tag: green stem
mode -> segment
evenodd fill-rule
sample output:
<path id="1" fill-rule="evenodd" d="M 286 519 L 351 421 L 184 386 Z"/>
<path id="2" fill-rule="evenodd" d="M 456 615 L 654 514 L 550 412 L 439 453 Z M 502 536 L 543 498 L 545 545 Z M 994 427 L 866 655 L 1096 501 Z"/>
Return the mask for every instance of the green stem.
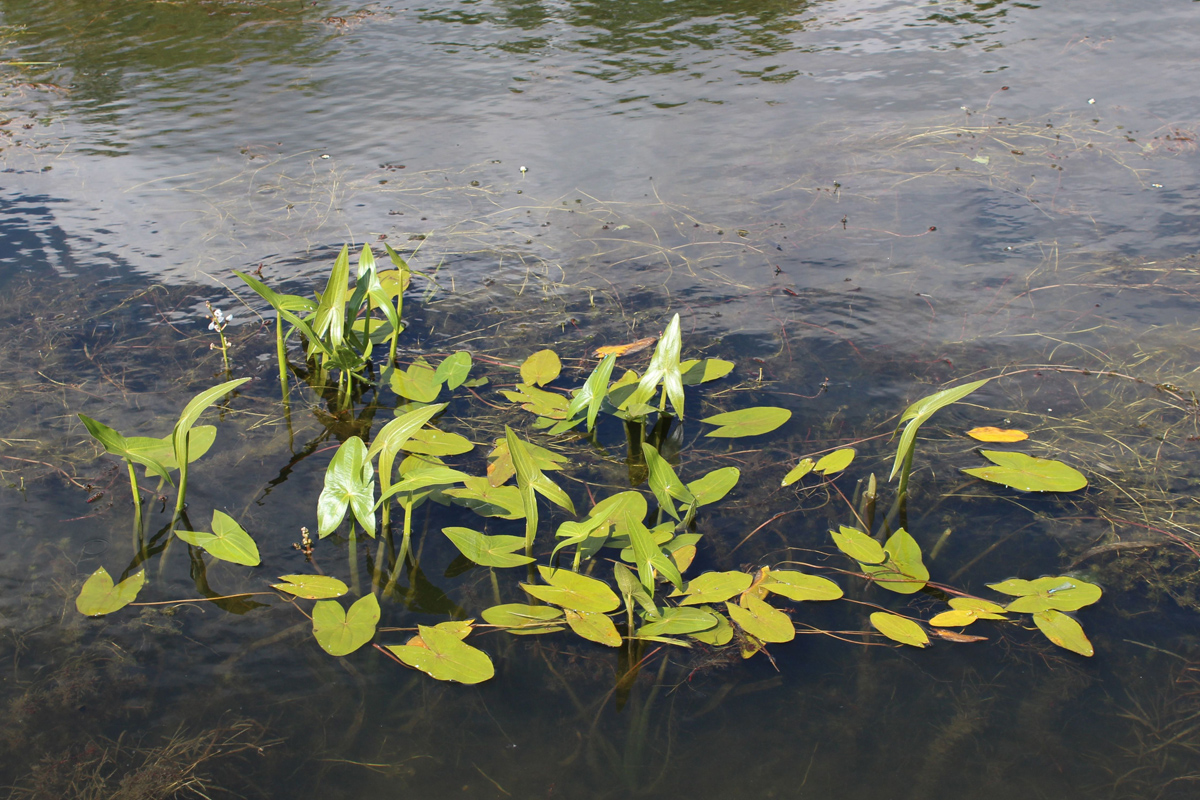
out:
<path id="1" fill-rule="evenodd" d="M 286 347 L 283 332 L 283 320 L 277 310 L 276 323 L 276 348 L 282 400 L 286 407 L 289 401 L 289 389 L 287 373 Z"/>
<path id="2" fill-rule="evenodd" d="M 357 557 L 357 540 L 356 525 L 352 520 L 351 524 L 348 548 L 349 566 L 352 592 L 356 595 L 361 595 Z"/>
<path id="3" fill-rule="evenodd" d="M 135 508 L 135 527 L 133 539 L 135 553 L 140 552 L 141 546 L 143 525 L 141 500 L 134 465 L 131 459 L 126 459 L 128 471 Z"/>
<path id="4" fill-rule="evenodd" d="M 190 433 L 184 437 L 184 444 L 182 457 L 179 461 L 179 483 L 177 493 L 176 505 L 172 521 L 172 531 L 182 515 L 185 504 L 187 486 Z"/>

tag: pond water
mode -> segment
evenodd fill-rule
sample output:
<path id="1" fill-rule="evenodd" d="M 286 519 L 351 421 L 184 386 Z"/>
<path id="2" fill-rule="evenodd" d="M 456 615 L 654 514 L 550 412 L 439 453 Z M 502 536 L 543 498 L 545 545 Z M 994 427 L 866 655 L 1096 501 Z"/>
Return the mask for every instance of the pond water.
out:
<path id="1" fill-rule="evenodd" d="M 1200 173 L 1197 2 L 798 2 L 470 0 L 435 4 L 0 0 L 0 350 L 0 513 L 6 521 L 0 579 L 3 729 L 0 781 L 14 797 L 668 797 L 1194 797 L 1200 776 L 1200 407 L 1197 402 Z M 454 390 L 438 426 L 476 443 L 450 464 L 478 476 L 505 424 L 572 461 L 553 476 L 583 515 L 596 499 L 631 488 L 625 425 L 603 413 L 594 442 L 544 434 L 505 396 L 527 355 L 552 347 L 566 366 L 552 389 L 577 389 L 595 365 L 594 348 L 659 335 L 679 313 L 684 357 L 729 360 L 731 374 L 687 390 L 686 415 L 659 444 L 685 482 L 733 466 L 742 476 L 725 500 L 699 510 L 697 558 L 687 572 L 803 568 L 832 578 L 853 602 L 783 602 L 800 635 L 745 660 L 733 649 L 650 641 L 610 649 L 565 632 L 520 637 L 481 627 L 466 640 L 491 656 L 496 677 L 475 686 L 438 682 L 368 646 L 339 659 L 320 650 L 303 609 L 268 588 L 279 575 L 325 571 L 369 596 L 376 542 L 350 544 L 348 524 L 304 557 L 300 528 L 317 529 L 317 498 L 340 442 L 377 435 L 399 402 L 387 383 L 343 410 L 315 389 L 294 341 L 288 403 L 281 403 L 271 311 L 232 272 L 251 272 L 281 292 L 320 291 L 342 243 L 394 246 L 419 273 L 406 294 L 399 363 L 468 349 L 488 385 Z M 1051 644 L 1029 621 L 972 625 L 986 641 L 894 648 L 867 620 L 880 607 L 926 622 L 947 606 L 941 588 L 903 596 L 866 583 L 830 540 L 873 473 L 886 510 L 898 415 L 915 399 L 983 377 L 990 383 L 925 423 L 918 438 L 906 519 L 937 585 L 999 600 L 986 583 L 1065 574 L 1103 587 L 1103 599 L 1074 613 L 1096 650 L 1090 659 Z M 257 540 L 262 566 L 224 564 L 169 536 L 175 493 L 143 478 L 146 537 L 137 543 L 125 465 L 100 451 L 76 415 L 83 412 L 130 436 L 166 436 L 189 398 L 229 377 L 253 379 L 202 419 L 220 430 L 212 450 L 190 469 L 188 523 L 205 530 L 214 508 L 232 516 Z M 524 602 L 525 569 L 471 568 L 439 529 L 455 525 L 520 536 L 524 525 L 430 502 L 413 513 L 419 566 L 398 570 L 379 625 L 403 629 L 474 617 L 496 602 Z M 1081 469 L 1090 485 L 1077 492 L 1021 493 L 962 474 L 985 463 L 964 431 L 987 424 L 1030 433 L 1015 449 Z M 89 619 L 74 608 L 82 582 L 102 565 L 116 578 L 145 568 L 141 605 Z M 700 418 L 750 405 L 788 408 L 792 418 L 767 435 L 714 440 Z M 858 452 L 845 474 L 779 486 L 799 458 L 848 445 Z M 204 314 L 206 301 L 235 314 L 228 375 Z M 556 526 L 572 516 L 544 502 L 536 555 L 547 564 Z M 621 358 L 618 367 L 646 371 L 650 350 Z M 614 583 L 607 550 L 592 573 Z M 402 644 L 410 632 L 382 631 L 380 644 Z"/>

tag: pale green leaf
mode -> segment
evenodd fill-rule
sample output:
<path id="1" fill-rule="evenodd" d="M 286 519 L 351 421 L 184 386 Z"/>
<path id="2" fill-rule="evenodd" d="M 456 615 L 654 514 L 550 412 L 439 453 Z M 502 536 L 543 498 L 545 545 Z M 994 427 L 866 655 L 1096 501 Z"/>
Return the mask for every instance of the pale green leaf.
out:
<path id="1" fill-rule="evenodd" d="M 509 633 L 520 635 L 549 633 L 563 630 L 560 624 L 544 624 L 553 621 L 559 621 L 564 614 L 563 610 L 548 606 L 510 603 L 490 607 L 482 612 L 482 617 L 490 624 L 508 629 Z"/>
<path id="2" fill-rule="evenodd" d="M 422 645 L 386 646 L 389 650 L 402 661 L 438 680 L 458 682 L 465 684 L 476 684 L 490 679 L 494 674 L 494 667 L 487 654 L 465 643 L 452 633 L 437 628 L 419 625 L 419 635 Z"/>
<path id="3" fill-rule="evenodd" d="M 875 612 L 870 615 L 871 624 L 886 637 L 903 644 L 921 648 L 929 646 L 928 636 L 921 626 L 909 619 L 885 612 Z"/>
<path id="4" fill-rule="evenodd" d="M 710 432 L 705 436 L 719 438 L 730 438 L 760 435 L 774 431 L 787 422 L 792 417 L 792 411 L 782 408 L 765 406 L 746 408 L 715 415 L 701 420 L 701 422 L 721 426 Z"/>
<path id="5" fill-rule="evenodd" d="M 1034 614 L 1033 618 L 1036 626 L 1054 644 L 1081 655 L 1089 657 L 1094 656 L 1094 649 L 1078 622 L 1072 618 L 1056 610 L 1046 610 Z"/>
<path id="6" fill-rule="evenodd" d="M 374 637 L 381 610 L 374 594 L 367 594 L 351 605 L 347 613 L 336 600 L 321 600 L 315 604 L 312 615 L 314 636 L 325 651 L 334 656 L 345 656 L 361 647 Z"/>
<path id="7" fill-rule="evenodd" d="M 818 460 L 813 468 L 814 471 L 828 476 L 842 471 L 853 461 L 856 451 L 852 448 L 843 448 L 829 453 Z"/>
<path id="8" fill-rule="evenodd" d="M 279 577 L 284 583 L 272 584 L 272 588 L 280 590 L 305 599 L 325 599 L 341 597 L 349 591 L 347 585 L 339 579 L 330 576 L 293 574 Z"/>
<path id="9" fill-rule="evenodd" d="M 693 634 L 713 629 L 718 623 L 718 616 L 707 610 L 689 607 L 664 608 L 660 618 L 638 628 L 635 634 L 639 637 L 648 637 Z"/>
<path id="10" fill-rule="evenodd" d="M 831 580 L 818 576 L 808 575 L 797 571 L 783 570 L 771 570 L 762 584 L 762 588 L 795 601 L 825 601 L 838 599 L 844 596 L 841 588 Z"/>
<path id="11" fill-rule="evenodd" d="M 465 527 L 446 527 L 441 530 L 467 559 L 482 566 L 502 568 L 526 565 L 535 559 L 513 552 L 523 547 L 525 541 L 523 537 L 504 535 L 489 536 Z"/>
<path id="12" fill-rule="evenodd" d="M 790 641 L 795 637 L 795 629 L 791 620 L 785 613 L 771 606 L 753 594 L 747 594 L 742 597 L 740 605 L 729 602 L 725 604 L 730 617 L 743 631 L 761 641 L 768 643 L 780 643 Z"/>
<path id="13" fill-rule="evenodd" d="M 458 351 L 442 360 L 435 372 L 435 380 L 444 383 L 451 392 L 464 383 L 468 376 L 472 366 L 472 359 L 470 353 L 465 351 Z"/>
<path id="14" fill-rule="evenodd" d="M 608 585 L 602 581 L 562 569 L 557 570 L 539 565 L 538 569 L 541 576 L 549 585 L 520 584 L 522 588 L 530 595 L 549 603 L 574 610 L 607 613 L 619 607 L 621 601 Z"/>
<path id="15" fill-rule="evenodd" d="M 993 462 L 994 466 L 962 470 L 980 479 L 1010 487 L 1019 491 L 1048 492 L 1065 492 L 1076 491 L 1087 486 L 1087 478 L 1077 470 L 1059 461 L 1037 458 L 1018 452 L 980 450 L 981 455 Z"/>
<path id="16" fill-rule="evenodd" d="M 847 526 L 840 526 L 840 532 L 829 532 L 835 544 L 842 552 L 861 564 L 881 564 L 889 557 L 881 544 L 867 534 Z"/>
<path id="17" fill-rule="evenodd" d="M 618 647 L 621 643 L 621 638 L 612 620 L 605 615 L 593 612 L 583 612 L 568 608 L 565 612 L 567 623 L 576 634 L 591 641 L 610 647 Z"/>
<path id="18" fill-rule="evenodd" d="M 714 503 L 724 498 L 736 485 L 740 478 L 740 470 L 735 467 L 723 467 L 711 471 L 700 478 L 687 484 L 687 488 L 694 498 L 694 506 L 700 507 Z"/>
<path id="19" fill-rule="evenodd" d="M 179 530 L 175 532 L 178 537 L 189 544 L 200 547 L 214 557 L 229 562 L 249 566 L 258 566 L 261 562 L 259 552 L 253 539 L 233 518 L 218 510 L 214 510 L 211 525 L 214 530 L 210 533 Z"/>
<path id="20" fill-rule="evenodd" d="M 917 401 L 910 405 L 901 416 L 899 425 L 905 425 L 897 450 L 893 467 L 889 480 L 894 479 L 901 469 L 906 458 L 915 445 L 915 438 L 921 425 L 940 409 L 962 399 L 987 383 L 991 379 L 985 379 L 941 391 Z"/>
<path id="21" fill-rule="evenodd" d="M 802 478 L 813 470 L 815 466 L 814 459 L 806 457 L 800 460 L 796 466 L 786 474 L 780 485 L 785 487 L 794 483 Z"/>
<path id="22" fill-rule="evenodd" d="M 114 582 L 104 567 L 100 567 L 85 581 L 76 600 L 76 608 L 82 614 L 89 616 L 105 615 L 119 610 L 135 600 L 145 581 L 145 570 L 140 570 L 114 586 Z"/>
<path id="23" fill-rule="evenodd" d="M 725 376 L 735 367 L 734 363 L 719 359 L 687 360 L 680 364 L 682 385 L 694 385 L 715 380 Z"/>
<path id="24" fill-rule="evenodd" d="M 552 350 L 544 349 L 529 356 L 521 365 L 520 372 L 523 382 L 535 386 L 542 386 L 552 381 L 559 376 L 561 369 L 561 362 L 558 355 Z"/>
<path id="25" fill-rule="evenodd" d="M 682 602 L 683 606 L 698 605 L 725 601 L 745 591 L 752 583 L 753 577 L 747 573 L 729 571 L 725 572 L 711 572 L 703 574 L 689 581 L 684 589 L 685 598 Z"/>

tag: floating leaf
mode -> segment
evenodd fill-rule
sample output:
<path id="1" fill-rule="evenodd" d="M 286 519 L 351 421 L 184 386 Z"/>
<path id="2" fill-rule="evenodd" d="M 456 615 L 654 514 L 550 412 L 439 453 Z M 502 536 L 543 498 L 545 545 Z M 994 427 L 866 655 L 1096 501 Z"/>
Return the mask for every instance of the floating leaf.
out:
<path id="1" fill-rule="evenodd" d="M 979 619 L 1002 620 L 1007 619 L 1003 613 L 1005 609 L 999 605 L 985 600 L 974 598 L 957 597 L 950 599 L 949 604 L 953 610 L 940 613 L 930 620 L 928 624 L 939 627 L 964 627 Z"/>
<path id="2" fill-rule="evenodd" d="M 691 638 L 714 647 L 722 647 L 728 644 L 733 638 L 733 628 L 728 619 L 710 606 L 702 606 L 701 610 L 708 612 L 718 621 L 714 627 L 688 634 Z"/>
<path id="3" fill-rule="evenodd" d="M 730 438 L 760 435 L 776 430 L 790 419 L 792 412 L 782 408 L 765 406 L 746 408 L 715 415 L 700 421 L 720 426 L 716 430 L 709 432 L 705 436 L 719 438 Z"/>
<path id="4" fill-rule="evenodd" d="M 335 600 L 321 600 L 315 604 L 312 615 L 314 635 L 321 647 L 332 656 L 344 656 L 355 651 L 374 637 L 377 624 L 380 618 L 380 607 L 374 594 L 367 594 L 351 605 L 348 612 Z"/>
<path id="5" fill-rule="evenodd" d="M 981 455 L 993 462 L 994 466 L 962 470 L 967 474 L 991 482 L 1001 484 L 1020 491 L 1051 492 L 1066 492 L 1079 490 L 1087 486 L 1087 480 L 1082 473 L 1059 461 L 1037 458 L 1022 453 L 981 450 Z"/>
<path id="6" fill-rule="evenodd" d="M 791 620 L 787 615 L 752 594 L 747 594 L 742 597 L 740 606 L 729 602 L 725 604 L 731 619 L 746 633 L 764 642 L 770 643 L 791 641 L 795 635 L 795 629 Z"/>
<path id="7" fill-rule="evenodd" d="M 491 607 L 482 611 L 482 617 L 490 624 L 507 628 L 509 633 L 519 635 L 549 633 L 563 630 L 562 625 L 547 625 L 541 624 L 563 617 L 564 612 L 560 609 L 548 606 L 511 603 Z"/>
<path id="8" fill-rule="evenodd" d="M 347 585 L 339 579 L 330 576 L 293 574 L 280 576 L 281 584 L 272 584 L 272 588 L 286 592 L 305 599 L 325 599 L 341 597 L 349 591 Z"/>
<path id="9" fill-rule="evenodd" d="M 1084 656 L 1090 657 L 1094 655 L 1094 649 L 1078 622 L 1072 618 L 1056 610 L 1048 610 L 1035 613 L 1033 617 L 1036 626 L 1050 641 L 1059 646 Z"/>
<path id="10" fill-rule="evenodd" d="M 538 388 L 532 385 L 524 384 L 518 384 L 515 391 L 504 390 L 500 391 L 508 400 L 520 404 L 523 409 L 550 420 L 567 420 L 569 416 L 569 401 L 563 395 Z"/>
<path id="11" fill-rule="evenodd" d="M 745 591 L 752 583 L 753 577 L 747 573 L 731 571 L 727 572 L 710 572 L 699 576 L 688 582 L 684 590 L 686 597 L 682 602 L 683 606 L 696 605 L 725 601 Z"/>
<path id="12" fill-rule="evenodd" d="M 802 478 L 814 469 L 815 463 L 813 459 L 807 457 L 800 460 L 796 466 L 786 474 L 780 485 L 785 487 L 794 483 Z"/>
<path id="13" fill-rule="evenodd" d="M 145 581 L 145 570 L 140 570 L 114 586 L 113 580 L 104 567 L 100 567 L 85 581 L 76 600 L 76 607 L 79 612 L 88 616 L 100 616 L 114 612 L 126 606 L 136 598 Z"/>
<path id="14" fill-rule="evenodd" d="M 933 628 L 928 632 L 946 640 L 958 643 L 970 643 L 982 641 L 986 641 L 987 637 L 964 634 L 939 628 Z"/>
<path id="15" fill-rule="evenodd" d="M 885 612 L 875 612 L 870 615 L 871 624 L 885 636 L 900 643 L 922 648 L 929 646 L 929 638 L 921 626 L 911 620 Z"/>
<path id="16" fill-rule="evenodd" d="M 813 468 L 814 471 L 828 476 L 843 471 L 854 459 L 856 452 L 853 448 L 842 448 L 829 453 L 818 460 Z"/>
<path id="17" fill-rule="evenodd" d="M 502 438 L 497 440 L 494 448 L 488 456 L 487 479 L 492 486 L 500 486 L 509 480 L 516 473 L 514 468 L 506 439 Z M 567 461 L 566 457 L 530 442 L 524 442 L 525 447 L 532 459 L 535 467 L 540 470 L 559 470 Z"/>
<path id="18" fill-rule="evenodd" d="M 687 360 L 680 364 L 681 377 L 683 385 L 695 385 L 719 379 L 731 372 L 735 365 L 731 362 L 719 359 Z"/>
<path id="19" fill-rule="evenodd" d="M 542 577 L 549 585 L 519 584 L 527 593 L 545 602 L 579 611 L 587 611 L 605 613 L 615 610 L 620 604 L 619 598 L 605 582 L 563 569 L 556 570 L 539 564 L 538 570 Z"/>
<path id="20" fill-rule="evenodd" d="M 463 351 L 459 351 L 442 360 L 435 372 L 434 379 L 445 384 L 451 391 L 461 386 L 469 374 L 472 364 L 472 359 L 470 353 Z"/>
<path id="21" fill-rule="evenodd" d="M 736 485 L 740 478 L 740 470 L 735 467 L 723 467 L 711 471 L 700 478 L 687 484 L 687 490 L 694 496 L 694 506 L 700 507 L 714 503 L 725 497 Z"/>
<path id="22" fill-rule="evenodd" d="M 797 571 L 783 570 L 771 570 L 761 585 L 765 589 L 773 593 L 781 595 L 795 601 L 824 601 L 840 599 L 843 595 L 843 591 L 836 583 L 824 577 L 809 575 Z"/>
<path id="23" fill-rule="evenodd" d="M 438 680 L 459 682 L 465 684 L 476 684 L 490 679 L 494 674 L 494 667 L 487 654 L 463 642 L 453 633 L 433 627 L 421 625 L 417 628 L 423 646 L 412 645 L 390 646 L 386 648 L 404 662 Z"/>
<path id="24" fill-rule="evenodd" d="M 966 432 L 967 435 L 979 441 L 994 443 L 1013 443 L 1029 439 L 1028 434 L 1018 430 L 1008 429 L 987 426 L 974 428 Z"/>
<path id="25" fill-rule="evenodd" d="M 524 383 L 536 386 L 542 386 L 552 381 L 559 376 L 561 369 L 561 362 L 558 355 L 552 350 L 544 349 L 528 357 L 520 367 L 520 374 Z"/>
<path id="26" fill-rule="evenodd" d="M 249 566 L 258 566 L 261 562 L 259 552 L 254 541 L 246 531 L 230 516 L 218 510 L 214 510 L 211 523 L 212 533 L 176 530 L 176 535 L 182 540 L 192 545 L 200 547 L 216 558 L 229 562 Z"/>
<path id="27" fill-rule="evenodd" d="M 442 494 L 454 498 L 455 503 L 463 505 L 482 516 L 509 519 L 520 519 L 525 515 L 519 489 L 510 485 L 493 487 L 486 478 L 472 476 L 463 480 L 464 488 L 444 489 Z"/>
<path id="28" fill-rule="evenodd" d="M 644 351 L 653 345 L 657 340 L 658 336 L 650 336 L 628 344 L 604 346 L 597 348 L 594 352 L 594 356 L 598 358 L 602 358 L 610 354 L 619 357 L 633 354 Z"/>
<path id="29" fill-rule="evenodd" d="M 1074 578 L 1061 576 L 1059 577 L 1045 577 L 1032 581 L 1013 579 L 995 584 L 988 584 L 990 589 L 1019 598 L 1007 606 L 1004 610 L 1019 613 L 1031 613 L 1053 609 L 1061 611 L 1074 611 L 1098 601 L 1103 593 L 1099 586 Z"/>
<path id="30" fill-rule="evenodd" d="M 449 432 L 445 432 L 430 428 L 424 428 L 414 432 L 402 448 L 410 453 L 437 456 L 443 456 L 456 455 L 468 452 L 474 448 L 473 444 L 467 439 L 461 435 Z"/>
<path id="31" fill-rule="evenodd" d="M 422 359 L 418 359 L 404 371 L 397 369 L 392 372 L 391 381 L 391 387 L 395 393 L 409 400 L 419 403 L 432 403 L 437 397 L 441 389 L 441 383 L 434 368 Z"/>
<path id="32" fill-rule="evenodd" d="M 639 637 L 648 637 L 692 634 L 710 629 L 717 625 L 717 616 L 708 611 L 689 607 L 665 608 L 659 618 L 639 628 L 635 634 Z"/>
<path id="33" fill-rule="evenodd" d="M 461 527 L 446 527 L 441 530 L 466 558 L 482 566 L 503 568 L 523 565 L 534 562 L 533 558 L 514 553 L 525 545 L 524 537 L 505 535 L 488 536 L 469 528 Z"/>
<path id="34" fill-rule="evenodd" d="M 923 588 L 930 576 L 922 561 L 921 549 L 915 540 L 905 529 L 899 528 L 888 540 L 883 547 L 889 558 L 881 565 L 860 564 L 861 569 L 881 587 L 900 594 L 912 594 Z"/>
<path id="35" fill-rule="evenodd" d="M 829 532 L 835 544 L 842 552 L 861 564 L 881 564 L 889 557 L 881 544 L 867 534 L 847 526 L 840 526 L 840 532 Z"/>
<path id="36" fill-rule="evenodd" d="M 621 638 L 612 620 L 608 617 L 602 614 L 591 612 L 582 612 L 567 608 L 565 612 L 567 623 L 577 635 L 594 642 L 611 647 L 618 647 L 621 643 Z"/>

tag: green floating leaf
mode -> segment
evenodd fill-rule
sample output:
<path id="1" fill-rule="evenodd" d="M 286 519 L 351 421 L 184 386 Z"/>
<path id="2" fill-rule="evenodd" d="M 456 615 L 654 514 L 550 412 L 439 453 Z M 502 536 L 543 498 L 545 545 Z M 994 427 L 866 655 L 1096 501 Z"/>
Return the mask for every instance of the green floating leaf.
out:
<path id="1" fill-rule="evenodd" d="M 1036 626 L 1050 641 L 1059 646 L 1071 651 L 1087 657 L 1094 656 L 1094 649 L 1078 622 L 1072 618 L 1056 610 L 1048 610 L 1035 613 L 1033 617 Z"/>
<path id="2" fill-rule="evenodd" d="M 351 605 L 348 612 L 335 600 L 323 600 L 316 603 L 312 615 L 314 636 L 325 651 L 334 656 L 345 656 L 361 647 L 374 637 L 381 610 L 374 594 L 367 594 Z"/>
<path id="3" fill-rule="evenodd" d="M 441 530 L 465 557 L 482 566 L 502 568 L 519 566 L 532 563 L 535 559 L 514 553 L 525 545 L 524 537 L 505 535 L 488 536 L 469 528 L 461 527 L 448 527 Z"/>
<path id="4" fill-rule="evenodd" d="M 698 608 L 684 607 L 664 609 L 659 619 L 653 621 L 639 628 L 635 634 L 639 637 L 648 637 L 692 634 L 708 630 L 716 626 L 718 622 L 716 614 Z"/>
<path id="5" fill-rule="evenodd" d="M 176 530 L 176 535 L 182 540 L 192 545 L 200 547 L 214 557 L 229 562 L 249 566 L 258 566 L 261 562 L 259 552 L 253 539 L 233 518 L 218 510 L 214 510 L 211 525 L 213 529 L 212 533 L 180 530 Z"/>
<path id="6" fill-rule="evenodd" d="M 433 627 L 419 625 L 419 643 L 385 648 L 406 664 L 419 670 L 438 680 L 458 682 L 465 684 L 476 684 L 494 677 L 494 667 L 486 653 L 466 644 L 453 633 Z"/>
<path id="7" fill-rule="evenodd" d="M 719 379 L 731 372 L 735 365 L 731 362 L 719 359 L 687 360 L 680 364 L 681 379 L 683 385 L 694 385 Z"/>
<path id="8" fill-rule="evenodd" d="M 494 606 L 484 610 L 482 616 L 489 624 L 507 628 L 508 632 L 516 635 L 539 634 L 559 631 L 563 629 L 561 625 L 547 625 L 541 624 L 563 617 L 564 613 L 561 609 L 548 606 L 511 603 Z"/>
<path id="9" fill-rule="evenodd" d="M 899 643 L 921 648 L 929 646 L 929 638 L 921 626 L 911 620 L 885 612 L 875 612 L 870 615 L 870 622 L 875 628 L 888 638 Z"/>
<path id="10" fill-rule="evenodd" d="M 1019 613 L 1031 613 L 1049 610 L 1074 611 L 1098 601 L 1103 593 L 1099 586 L 1074 578 L 1061 576 L 1059 577 L 1045 577 L 1032 581 L 1013 579 L 988 586 L 995 591 L 1019 598 L 1007 606 L 1004 610 Z"/>
<path id="11" fill-rule="evenodd" d="M 500 391 L 509 401 L 520 403 L 522 408 L 549 420 L 566 420 L 569 416 L 569 402 L 563 395 L 541 389 L 529 384 L 518 384 L 515 391 L 505 390 Z"/>
<path id="12" fill-rule="evenodd" d="M 715 415 L 700 421 L 720 426 L 716 430 L 709 432 L 705 436 L 719 438 L 729 438 L 759 435 L 771 432 L 779 428 L 790 419 L 792 411 L 777 407 L 752 407 Z"/>
<path id="13" fill-rule="evenodd" d="M 802 478 L 813 470 L 815 466 L 814 459 L 806 457 L 800 460 L 796 466 L 786 474 L 780 485 L 785 487 L 794 483 Z"/>
<path id="14" fill-rule="evenodd" d="M 457 434 L 429 428 L 425 428 L 414 432 L 402 448 L 410 453 L 435 456 L 443 456 L 456 455 L 468 452 L 474 448 L 473 444 L 466 438 Z"/>
<path id="15" fill-rule="evenodd" d="M 472 476 L 463 480 L 464 489 L 444 489 L 442 493 L 454 499 L 455 503 L 462 505 L 485 517 L 498 517 L 506 519 L 521 519 L 524 515 L 524 509 L 519 488 L 509 485 L 493 487 L 486 478 Z"/>
<path id="16" fill-rule="evenodd" d="M 726 601 L 726 607 L 731 619 L 746 633 L 764 642 L 770 643 L 791 641 L 795 635 L 795 628 L 790 618 L 783 612 L 771 606 L 753 594 L 743 595 L 741 606 Z"/>
<path id="17" fill-rule="evenodd" d="M 610 647 L 618 647 L 621 643 L 621 638 L 612 620 L 603 614 L 592 612 L 582 612 L 567 608 L 565 612 L 567 623 L 576 634 L 591 641 Z"/>
<path id="18" fill-rule="evenodd" d="M 923 563 L 920 548 L 915 539 L 902 528 L 892 535 L 883 547 L 889 558 L 882 565 L 864 564 L 860 563 L 860 567 L 864 573 L 872 577 L 879 587 L 901 594 L 911 594 L 921 590 L 931 576 Z"/>
<path id="19" fill-rule="evenodd" d="M 961 627 L 969 625 L 979 619 L 1003 620 L 1008 618 L 1003 615 L 1004 608 L 992 602 L 976 598 L 955 597 L 950 599 L 949 604 L 953 610 L 940 613 L 930 620 L 929 624 L 936 627 Z"/>
<path id="20" fill-rule="evenodd" d="M 1019 491 L 1048 492 L 1067 492 L 1079 490 L 1087 486 L 1087 478 L 1077 470 L 1059 461 L 1038 458 L 1015 452 L 981 450 L 980 454 L 997 465 L 963 470 L 964 472 L 980 479 L 1010 487 Z"/>
<path id="21" fill-rule="evenodd" d="M 520 367 L 520 374 L 524 383 L 536 386 L 542 386 L 552 381 L 559 376 L 561 369 L 561 362 L 558 355 L 552 350 L 544 349 L 528 357 Z"/>
<path id="22" fill-rule="evenodd" d="M 770 570 L 761 587 L 772 593 L 781 595 L 795 601 L 824 601 L 840 599 L 843 595 L 843 590 L 831 580 L 818 576 L 808 575 L 797 571 L 781 570 Z"/>
<path id="23" fill-rule="evenodd" d="M 452 391 L 462 385 L 468 376 L 472 365 L 472 359 L 470 353 L 463 351 L 459 351 L 444 359 L 437 368 L 434 376 L 435 380 L 445 383 L 448 389 Z"/>
<path id="24" fill-rule="evenodd" d="M 691 638 L 714 647 L 722 647 L 728 644 L 733 638 L 733 627 L 728 619 L 710 606 L 702 606 L 701 610 L 708 612 L 717 620 L 717 624 L 712 628 L 688 634 Z"/>
<path id="25" fill-rule="evenodd" d="M 271 587 L 305 599 L 327 599 L 340 597 L 348 593 L 349 589 L 345 583 L 338 579 L 330 576 L 293 574 L 279 577 L 285 583 L 273 584 Z"/>
<path id="26" fill-rule="evenodd" d="M 843 448 L 827 454 L 817 461 L 813 468 L 814 471 L 827 476 L 843 471 L 854 459 L 856 452 L 853 448 Z"/>
<path id="27" fill-rule="evenodd" d="M 404 371 L 397 369 L 392 372 L 391 381 L 391 387 L 395 393 L 409 400 L 419 403 L 432 403 L 437 397 L 441 389 L 441 382 L 437 376 L 436 370 L 422 359 L 418 359 Z"/>
<path id="28" fill-rule="evenodd" d="M 861 564 L 870 564 L 875 565 L 882 564 L 888 557 L 886 552 L 880 543 L 865 533 L 846 526 L 840 526 L 840 532 L 829 532 L 836 546 L 845 554 Z"/>
<path id="29" fill-rule="evenodd" d="M 115 585 L 111 577 L 104 567 L 100 567 L 85 581 L 76 600 L 76 607 L 79 612 L 87 616 L 99 616 L 109 614 L 122 608 L 134 600 L 145 582 L 145 571 L 141 570 Z"/>
<path id="30" fill-rule="evenodd" d="M 587 611 L 605 613 L 615 610 L 620 604 L 619 598 L 605 582 L 563 569 L 556 570 L 539 564 L 538 570 L 542 577 L 549 585 L 519 584 L 527 593 L 536 598 L 552 604 L 578 611 Z"/>
<path id="31" fill-rule="evenodd" d="M 681 604 L 687 606 L 725 601 L 745 591 L 754 580 L 748 573 L 729 571 L 727 572 L 711 572 L 703 574 L 688 582 L 684 590 L 685 598 Z"/>
<path id="32" fill-rule="evenodd" d="M 694 496 L 694 506 L 700 507 L 714 503 L 724 498 L 736 485 L 740 478 L 740 470 L 735 467 L 724 467 L 711 471 L 700 478 L 687 484 L 687 490 Z"/>

